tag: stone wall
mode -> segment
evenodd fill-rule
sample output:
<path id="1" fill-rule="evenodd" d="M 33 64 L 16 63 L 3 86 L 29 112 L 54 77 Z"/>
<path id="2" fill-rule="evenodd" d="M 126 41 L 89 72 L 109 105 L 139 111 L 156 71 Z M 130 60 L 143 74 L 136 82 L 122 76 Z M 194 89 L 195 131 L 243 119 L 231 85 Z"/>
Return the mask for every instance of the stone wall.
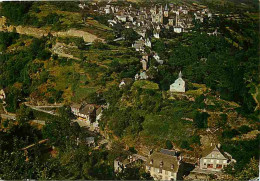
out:
<path id="1" fill-rule="evenodd" d="M 99 39 L 103 41 L 104 40 L 97 37 L 97 36 L 85 31 L 73 29 L 70 29 L 66 31 L 61 31 L 57 32 L 51 31 L 47 29 L 30 27 L 31 26 L 20 26 L 22 25 L 16 26 L 12 26 L 14 25 L 7 26 L 6 23 L 6 18 L 2 16 L 1 18 L 0 16 L 0 31 L 13 32 L 15 29 L 17 33 L 21 34 L 28 35 L 39 38 L 43 36 L 47 36 L 49 32 L 50 33 L 54 36 L 63 37 L 69 37 L 67 36 L 74 37 L 81 37 L 83 38 L 85 42 L 92 42 L 97 39 Z"/>

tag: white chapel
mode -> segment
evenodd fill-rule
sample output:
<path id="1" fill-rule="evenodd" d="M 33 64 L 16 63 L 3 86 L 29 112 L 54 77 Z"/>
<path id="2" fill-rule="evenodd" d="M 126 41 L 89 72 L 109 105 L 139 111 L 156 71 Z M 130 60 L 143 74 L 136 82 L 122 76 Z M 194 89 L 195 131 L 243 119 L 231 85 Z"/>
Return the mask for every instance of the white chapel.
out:
<path id="1" fill-rule="evenodd" d="M 182 74 L 181 71 L 180 71 L 178 79 L 177 80 L 176 79 L 174 83 L 170 85 L 170 92 L 177 92 L 184 93 L 185 91 L 185 82 L 182 78 Z"/>

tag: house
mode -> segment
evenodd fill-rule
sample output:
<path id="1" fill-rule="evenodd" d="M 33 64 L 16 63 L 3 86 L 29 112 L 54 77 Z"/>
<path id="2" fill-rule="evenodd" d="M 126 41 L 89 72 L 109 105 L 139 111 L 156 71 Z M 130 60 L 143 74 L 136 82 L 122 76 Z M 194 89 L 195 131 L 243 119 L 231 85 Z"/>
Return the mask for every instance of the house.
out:
<path id="1" fill-rule="evenodd" d="M 177 33 L 181 33 L 182 32 L 182 28 L 180 27 L 174 27 L 174 32 Z"/>
<path id="2" fill-rule="evenodd" d="M 132 81 L 133 82 L 132 78 L 126 78 L 122 79 L 122 80 L 120 84 L 119 83 L 119 88 L 123 88 L 122 87 L 127 85 L 131 85 Z"/>
<path id="3" fill-rule="evenodd" d="M 151 49 L 152 45 L 151 42 L 148 37 L 146 40 L 145 38 L 145 46 L 150 47 Z"/>
<path id="4" fill-rule="evenodd" d="M 134 47 L 136 51 L 144 51 L 144 41 L 142 39 L 135 41 L 136 42 L 132 45 L 133 49 Z"/>
<path id="5" fill-rule="evenodd" d="M 93 137 L 87 137 L 85 141 L 86 141 L 86 146 L 87 144 L 90 148 L 90 146 L 95 147 L 95 138 Z"/>
<path id="6" fill-rule="evenodd" d="M 103 110 L 103 106 L 99 106 L 96 110 L 96 118 L 94 122 L 90 123 L 90 129 L 91 131 L 95 131 L 99 132 L 99 122 L 101 118 Z"/>
<path id="7" fill-rule="evenodd" d="M 127 17 L 123 15 L 124 16 L 118 16 L 120 15 L 116 16 L 117 19 L 122 22 L 126 22 L 127 21 Z"/>
<path id="8" fill-rule="evenodd" d="M 77 116 L 79 116 L 81 118 L 85 119 L 86 121 L 90 121 L 90 122 L 94 121 L 95 117 L 95 106 L 90 104 L 88 104 L 79 109 L 79 112 Z"/>
<path id="9" fill-rule="evenodd" d="M 143 70 L 146 71 L 147 69 L 147 61 L 144 59 L 142 59 L 141 62 Z"/>
<path id="10" fill-rule="evenodd" d="M 83 105 L 75 103 L 70 106 L 71 108 L 72 113 L 76 116 L 79 116 L 79 112 L 82 106 Z"/>
<path id="11" fill-rule="evenodd" d="M 218 145 L 212 146 L 208 149 L 207 149 L 202 152 L 202 156 L 200 160 L 199 161 L 199 168 L 203 170 L 212 171 L 220 171 L 225 167 L 231 163 L 234 162 L 236 162 L 229 153 L 225 152 L 220 148 L 220 144 Z"/>
<path id="12" fill-rule="evenodd" d="M 149 78 L 148 77 L 145 71 L 144 71 L 140 73 L 140 78 L 141 80 L 145 80 Z"/>
<path id="13" fill-rule="evenodd" d="M 114 171 L 117 172 L 121 172 L 124 168 L 131 167 L 133 165 L 137 164 L 141 164 L 147 161 L 147 158 L 143 156 L 136 154 L 132 154 L 134 155 L 130 155 L 125 159 L 124 159 L 120 157 L 114 160 Z"/>
<path id="14" fill-rule="evenodd" d="M 5 99 L 6 97 L 5 93 L 3 89 L 1 89 L 0 92 L 0 99 Z"/>
<path id="15" fill-rule="evenodd" d="M 189 180 L 197 179 L 202 180 L 208 180 L 210 177 L 210 175 L 221 176 L 222 172 L 221 172 L 224 167 L 225 169 L 225 167 L 233 162 L 234 162 L 235 164 L 236 160 L 232 159 L 232 156 L 226 152 L 225 152 L 220 148 L 220 144 L 216 145 L 211 144 L 211 145 L 207 147 L 202 151 L 202 155 L 200 159 L 199 160 L 198 164 L 195 169 L 193 169 L 190 173 L 187 178 Z"/>
<path id="16" fill-rule="evenodd" d="M 139 80 L 140 77 L 139 74 L 136 74 L 135 76 L 135 80 Z"/>
<path id="17" fill-rule="evenodd" d="M 182 74 L 181 71 L 180 71 L 178 79 L 177 80 L 176 79 L 174 83 L 170 85 L 170 92 L 177 92 L 184 93 L 185 91 L 185 82 L 182 78 Z"/>
<path id="18" fill-rule="evenodd" d="M 156 61 L 161 65 L 163 64 L 163 60 L 160 60 L 160 58 L 158 54 L 156 53 L 155 52 L 154 56 L 153 56 Z"/>
<path id="19" fill-rule="evenodd" d="M 146 53 L 145 52 L 142 56 L 142 59 L 146 60 L 148 63 L 149 59 L 149 55 Z"/>
<path id="20" fill-rule="evenodd" d="M 182 162 L 181 157 L 177 156 L 176 153 L 176 152 L 169 150 L 163 149 L 165 150 L 161 150 L 161 152 L 155 152 L 153 153 L 149 156 L 145 166 L 145 170 L 148 172 L 150 172 L 151 176 L 156 180 L 177 180 L 181 179 L 182 175 L 183 166 Z"/>
<path id="21" fill-rule="evenodd" d="M 130 29 L 128 28 L 133 28 L 133 26 L 131 22 L 126 22 L 125 27 L 125 28 Z"/>
<path id="22" fill-rule="evenodd" d="M 160 38 L 159 31 L 154 31 L 154 34 L 153 34 L 155 38 L 159 39 Z"/>

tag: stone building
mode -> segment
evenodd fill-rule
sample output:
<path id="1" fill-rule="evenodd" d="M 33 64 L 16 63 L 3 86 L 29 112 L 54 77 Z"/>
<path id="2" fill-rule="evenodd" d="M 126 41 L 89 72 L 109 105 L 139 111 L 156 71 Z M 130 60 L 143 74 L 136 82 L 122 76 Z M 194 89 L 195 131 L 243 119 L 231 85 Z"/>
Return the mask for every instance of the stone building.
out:
<path id="1" fill-rule="evenodd" d="M 146 171 L 150 173 L 152 177 L 156 180 L 180 180 L 182 175 L 182 170 L 183 165 L 180 157 L 178 157 L 174 151 L 166 150 L 161 150 L 161 152 L 155 152 L 151 154 L 146 163 L 146 168 L 145 166 Z"/>
<path id="2" fill-rule="evenodd" d="M 195 180 L 193 179 L 200 180 L 209 180 L 211 175 L 215 175 L 217 177 L 221 177 L 222 173 L 222 169 L 233 162 L 235 163 L 237 161 L 231 158 L 233 157 L 225 151 L 221 150 L 220 145 L 216 146 L 211 144 L 211 146 L 205 148 L 202 152 L 202 157 L 199 159 L 198 164 L 190 173 L 186 178 L 188 180 Z"/>
<path id="3" fill-rule="evenodd" d="M 206 150 L 202 153 L 202 157 L 199 162 L 199 168 L 203 170 L 216 171 L 220 171 L 225 167 L 231 163 L 233 162 L 237 162 L 233 159 L 232 160 L 232 156 L 226 152 L 225 152 L 220 149 L 220 145 L 216 146 L 213 146 Z"/>

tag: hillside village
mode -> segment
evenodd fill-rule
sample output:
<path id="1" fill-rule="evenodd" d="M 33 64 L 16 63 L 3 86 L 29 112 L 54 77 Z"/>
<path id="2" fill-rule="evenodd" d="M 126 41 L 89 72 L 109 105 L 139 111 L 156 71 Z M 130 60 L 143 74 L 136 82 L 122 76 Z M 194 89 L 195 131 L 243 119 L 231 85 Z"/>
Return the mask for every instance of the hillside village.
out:
<path id="1" fill-rule="evenodd" d="M 0 111 L 1 117 L 0 138 L 0 179 L 79 179 L 166 180 L 245 180 L 257 178 L 259 154 L 257 148 L 259 144 L 259 93 L 258 74 L 256 70 L 257 41 L 253 38 L 257 33 L 255 26 L 255 11 L 252 5 L 225 3 L 217 3 L 196 1 L 147 3 L 143 2 L 137 3 L 111 1 L 107 2 L 82 1 L 59 4 L 63 2 L 37 2 L 24 4 L 14 3 L 13 8 L 7 3 L 0 4 L 0 38 L 3 42 L 0 47 L 0 79 Z M 11 162 L 19 162 L 21 170 L 28 169 L 21 178 L 19 173 L 12 175 L 16 171 Z M 18 18 L 14 13 L 20 10 L 27 14 Z M 243 33 L 246 24 L 249 33 Z M 231 8 L 229 12 L 221 6 Z M 12 152 L 15 156 L 10 156 L 7 152 Z"/>

